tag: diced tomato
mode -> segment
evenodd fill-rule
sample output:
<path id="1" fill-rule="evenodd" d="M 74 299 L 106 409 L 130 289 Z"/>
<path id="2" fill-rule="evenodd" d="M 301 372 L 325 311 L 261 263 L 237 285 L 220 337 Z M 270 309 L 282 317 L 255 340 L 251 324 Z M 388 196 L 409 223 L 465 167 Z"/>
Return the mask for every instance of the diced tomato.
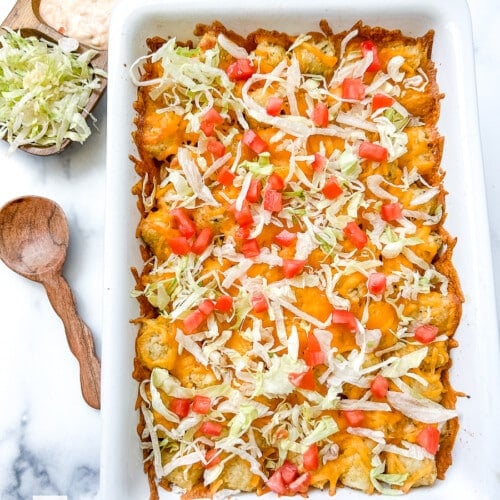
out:
<path id="1" fill-rule="evenodd" d="M 200 124 L 200 128 L 201 128 L 207 137 L 213 135 L 215 125 L 223 123 L 224 119 L 220 114 L 215 108 L 211 107 L 205 114 Z"/>
<path id="2" fill-rule="evenodd" d="M 372 98 L 372 112 L 373 112 L 381 108 L 391 107 L 394 102 L 394 99 L 390 96 L 380 93 L 376 93 Z"/>
<path id="3" fill-rule="evenodd" d="M 327 180 L 322 190 L 322 192 L 325 196 L 326 198 L 330 199 L 334 199 L 336 198 L 343 193 L 343 191 L 335 177 L 331 177 L 331 178 Z"/>
<path id="4" fill-rule="evenodd" d="M 291 483 L 290 483 L 288 487 L 289 491 L 293 494 L 298 493 L 307 493 L 310 483 L 311 477 L 309 472 L 305 472 L 296 479 Z"/>
<path id="5" fill-rule="evenodd" d="M 283 190 L 285 186 L 284 179 L 283 181 L 282 177 L 275 173 L 272 173 L 269 177 L 267 181 L 267 187 L 279 191 Z"/>
<path id="6" fill-rule="evenodd" d="M 358 328 L 356 318 L 354 314 L 351 311 L 334 309 L 332 312 L 332 316 L 331 320 L 332 324 L 341 325 L 346 327 L 352 332 L 356 332 Z"/>
<path id="7" fill-rule="evenodd" d="M 287 247 L 292 245 L 296 240 L 297 238 L 297 234 L 284 229 L 274 237 L 274 241 L 283 247 Z"/>
<path id="8" fill-rule="evenodd" d="M 246 80 L 254 74 L 256 70 L 252 63 L 249 59 L 238 59 L 232 63 L 227 67 L 226 72 L 228 76 L 231 81 L 239 81 Z"/>
<path id="9" fill-rule="evenodd" d="M 263 208 L 271 212 L 277 212 L 281 211 L 282 207 L 282 193 L 274 189 L 266 189 L 264 192 L 263 204 Z"/>
<path id="10" fill-rule="evenodd" d="M 358 153 L 360 157 L 373 161 L 380 162 L 387 160 L 388 152 L 386 148 L 380 145 L 372 143 L 368 141 L 363 141 L 359 146 Z"/>
<path id="11" fill-rule="evenodd" d="M 361 48 L 363 56 L 364 57 L 368 56 L 366 55 L 371 52 L 373 56 L 372 59 L 372 63 L 368 66 L 367 71 L 370 72 L 375 72 L 381 70 L 381 65 L 376 45 L 370 40 L 366 40 L 361 43 Z"/>
<path id="12" fill-rule="evenodd" d="M 243 227 L 238 227 L 238 228 L 235 233 L 235 238 L 240 240 L 244 240 L 249 238 L 250 234 L 250 228 L 249 226 L 245 226 Z"/>
<path id="13" fill-rule="evenodd" d="M 262 185 L 260 180 L 258 179 L 253 178 L 250 183 L 250 185 L 246 195 L 246 200 L 253 203 L 259 201 L 261 195 Z"/>
<path id="14" fill-rule="evenodd" d="M 185 332 L 189 334 L 192 333 L 203 324 L 207 317 L 198 309 L 191 312 L 187 317 L 183 319 L 183 327 Z"/>
<path id="15" fill-rule="evenodd" d="M 207 469 L 211 468 L 215 466 L 221 462 L 222 458 L 220 451 L 221 450 L 213 449 L 209 449 L 205 455 L 206 464 L 205 467 Z"/>
<path id="16" fill-rule="evenodd" d="M 325 156 L 320 153 L 315 153 L 314 156 L 314 160 L 312 164 L 311 165 L 314 171 L 320 171 L 324 169 L 327 160 Z"/>
<path id="17" fill-rule="evenodd" d="M 355 247 L 360 250 L 367 244 L 368 238 L 366 234 L 356 223 L 352 221 L 347 224 L 343 230 L 344 234 Z"/>
<path id="18" fill-rule="evenodd" d="M 313 372 L 311 366 L 305 372 L 295 373 L 290 373 L 288 377 L 290 382 L 295 386 L 303 389 L 310 390 L 315 390 L 315 381 Z"/>
<path id="19" fill-rule="evenodd" d="M 216 139 L 212 138 L 210 138 L 207 143 L 207 150 L 211 153 L 212 153 L 215 158 L 221 158 L 225 153 L 226 152 L 225 147 L 221 142 Z"/>
<path id="20" fill-rule="evenodd" d="M 307 349 L 311 350 L 312 351 L 321 351 L 321 346 L 319 342 L 319 341 L 314 333 L 309 333 L 307 340 Z"/>
<path id="21" fill-rule="evenodd" d="M 377 398 L 382 398 L 386 396 L 388 389 L 389 385 L 388 380 L 384 377 L 382 375 L 378 374 L 372 381 L 370 385 L 371 393 Z"/>
<path id="22" fill-rule="evenodd" d="M 266 106 L 266 112 L 271 116 L 276 116 L 280 114 L 282 107 L 283 103 L 283 99 L 281 97 L 275 96 L 270 96 L 268 99 Z"/>
<path id="23" fill-rule="evenodd" d="M 440 433 L 438 429 L 432 425 L 428 425 L 420 431 L 416 438 L 416 442 L 421 446 L 428 452 L 433 455 L 437 453 L 439 446 Z"/>
<path id="24" fill-rule="evenodd" d="M 312 332 L 308 336 L 306 349 L 304 351 L 304 359 L 307 365 L 312 367 L 317 366 L 324 363 L 325 357 L 318 340 L 316 336 Z"/>
<path id="25" fill-rule="evenodd" d="M 348 425 L 352 427 L 356 427 L 360 426 L 363 422 L 364 418 L 364 414 L 363 411 L 359 410 L 346 410 L 342 412 L 343 416 L 346 418 Z"/>
<path id="26" fill-rule="evenodd" d="M 198 309 L 206 316 L 207 316 L 213 312 L 215 305 L 213 301 L 209 299 L 205 299 L 199 304 Z"/>
<path id="27" fill-rule="evenodd" d="M 200 427 L 200 431 L 204 434 L 210 436 L 218 436 L 221 434 L 223 427 L 219 422 L 208 421 L 204 421 Z"/>
<path id="28" fill-rule="evenodd" d="M 290 483 L 295 479 L 296 479 L 299 474 L 297 466 L 291 462 L 287 461 L 285 461 L 282 466 L 278 469 L 281 473 L 281 475 L 285 484 L 289 484 Z"/>
<path id="29" fill-rule="evenodd" d="M 196 395 L 194 398 L 193 402 L 192 409 L 195 413 L 202 414 L 206 414 L 210 411 L 211 405 L 211 399 L 208 397 L 200 395 Z"/>
<path id="30" fill-rule="evenodd" d="M 196 232 L 196 225 L 194 221 L 190 217 L 186 209 L 184 208 L 175 208 L 170 211 L 170 213 L 174 218 L 180 233 L 187 238 L 191 238 Z"/>
<path id="31" fill-rule="evenodd" d="M 278 469 L 271 475 L 267 481 L 267 485 L 271 491 L 278 493 L 280 495 L 285 495 L 287 492 L 287 488 L 283 479 L 281 471 Z"/>
<path id="32" fill-rule="evenodd" d="M 221 312 L 228 312 L 232 309 L 233 305 L 233 298 L 228 295 L 224 295 L 217 298 L 215 304 L 215 310 Z"/>
<path id="33" fill-rule="evenodd" d="M 283 270 L 285 278 L 292 278 L 301 272 L 308 260 L 288 259 L 283 259 Z"/>
<path id="34" fill-rule="evenodd" d="M 192 244 L 191 251 L 197 255 L 201 255 L 211 243 L 213 236 L 212 230 L 209 228 L 203 228 L 198 235 Z"/>
<path id="35" fill-rule="evenodd" d="M 328 126 L 329 117 L 328 116 L 328 108 L 325 103 L 321 102 L 317 102 L 313 108 L 311 117 L 313 122 L 316 126 L 324 128 Z"/>
<path id="36" fill-rule="evenodd" d="M 315 444 L 311 444 L 308 449 L 304 452 L 302 457 L 304 470 L 308 471 L 312 471 L 317 469 L 319 465 L 319 455 L 318 446 Z"/>
<path id="37" fill-rule="evenodd" d="M 402 205 L 398 202 L 393 203 L 389 203 L 382 205 L 381 210 L 381 216 L 384 221 L 389 222 L 396 220 L 402 217 Z"/>
<path id="38" fill-rule="evenodd" d="M 228 166 L 223 166 L 219 171 L 217 175 L 217 181 L 221 184 L 225 186 L 231 186 L 233 183 L 235 176 L 235 174 L 231 172 L 230 167 Z"/>
<path id="39" fill-rule="evenodd" d="M 242 205 L 241 210 L 237 210 L 233 204 L 231 208 L 232 209 L 235 217 L 236 222 L 241 226 L 244 227 L 251 225 L 254 221 L 251 211 L 250 206 L 245 200 Z"/>
<path id="40" fill-rule="evenodd" d="M 266 142 L 253 130 L 250 129 L 245 131 L 242 138 L 242 142 L 247 146 L 254 152 L 257 154 L 259 154 L 267 150 L 268 146 Z"/>
<path id="41" fill-rule="evenodd" d="M 222 124 L 224 121 L 224 119 L 220 113 L 213 107 L 211 107 L 203 116 L 202 120 L 211 123 L 218 124 Z"/>
<path id="42" fill-rule="evenodd" d="M 186 255 L 190 250 L 190 244 L 185 236 L 180 236 L 176 237 L 173 237 L 168 240 L 169 245 L 173 253 L 180 255 Z"/>
<path id="43" fill-rule="evenodd" d="M 189 409 L 191 404 L 191 400 L 187 399 L 177 398 L 172 398 L 169 405 L 169 409 L 180 418 L 186 417 L 189 413 Z"/>
<path id="44" fill-rule="evenodd" d="M 256 239 L 248 239 L 243 242 L 241 246 L 241 251 L 246 258 L 252 258 L 258 256 L 260 253 L 260 248 L 258 243 Z"/>
<path id="45" fill-rule="evenodd" d="M 428 344 L 432 342 L 436 338 L 439 331 L 438 327 L 433 325 L 428 324 L 419 326 L 415 329 L 414 335 L 414 339 L 424 344 Z"/>
<path id="46" fill-rule="evenodd" d="M 324 353 L 321 351 L 310 351 L 306 349 L 304 352 L 304 359 L 307 365 L 312 367 L 320 365 L 324 363 Z"/>
<path id="47" fill-rule="evenodd" d="M 252 295 L 251 300 L 252 307 L 254 312 L 259 313 L 268 310 L 269 306 L 269 305 L 263 293 L 257 292 Z"/>
<path id="48" fill-rule="evenodd" d="M 367 285 L 369 292 L 375 295 L 379 295 L 385 291 L 386 287 L 387 280 L 386 275 L 380 272 L 374 272 L 369 275 Z"/>
<path id="49" fill-rule="evenodd" d="M 359 101 L 365 98 L 365 86 L 360 78 L 345 78 L 342 83 L 342 98 L 352 100 Z"/>
<path id="50" fill-rule="evenodd" d="M 214 133 L 215 128 L 215 124 L 209 122 L 201 121 L 200 124 L 200 128 L 207 137 L 211 137 Z"/>

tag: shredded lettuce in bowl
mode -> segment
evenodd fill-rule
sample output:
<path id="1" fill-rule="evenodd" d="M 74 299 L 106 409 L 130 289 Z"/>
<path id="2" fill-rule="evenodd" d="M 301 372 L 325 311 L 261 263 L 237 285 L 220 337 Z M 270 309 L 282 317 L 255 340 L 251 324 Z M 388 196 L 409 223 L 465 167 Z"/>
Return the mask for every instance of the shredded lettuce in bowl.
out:
<path id="1" fill-rule="evenodd" d="M 46 40 L 40 40 L 34 36 L 24 37 L 19 33 L 7 29 L 5 33 L 0 35 L 0 138 L 5 139 L 10 144 L 9 153 L 24 145 L 47 146 L 56 145 L 59 149 L 65 139 L 82 143 L 88 138 L 91 132 L 81 112 L 88 102 L 93 91 L 101 86 L 101 77 L 106 77 L 105 72 L 91 67 L 90 62 L 97 52 L 90 50 L 81 54 L 66 52 L 58 45 Z"/>

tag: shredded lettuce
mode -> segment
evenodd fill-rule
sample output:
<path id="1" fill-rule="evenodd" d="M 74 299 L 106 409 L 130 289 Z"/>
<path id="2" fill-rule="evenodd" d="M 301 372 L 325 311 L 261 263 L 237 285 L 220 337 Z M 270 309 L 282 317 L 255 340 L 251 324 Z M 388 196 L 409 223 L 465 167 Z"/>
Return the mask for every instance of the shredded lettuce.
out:
<path id="1" fill-rule="evenodd" d="M 402 486 L 404 482 L 408 477 L 408 473 L 400 474 L 390 474 L 384 473 L 385 467 L 385 463 L 382 463 L 370 470 L 370 479 L 372 483 L 375 488 L 379 493 L 391 496 L 395 496 L 402 495 L 403 491 L 390 488 L 384 485 L 391 485 Z"/>
<path id="2" fill-rule="evenodd" d="M 54 146 L 60 147 L 65 139 L 82 143 L 88 138 L 91 132 L 82 114 L 92 92 L 101 86 L 101 77 L 105 77 L 105 73 L 92 67 L 90 63 L 97 51 L 90 50 L 82 54 L 64 52 L 57 44 L 31 36 L 24 38 L 17 32 L 7 29 L 6 33 L 0 37 L 0 138 L 6 139 L 10 145 L 10 152 L 23 145 Z"/>

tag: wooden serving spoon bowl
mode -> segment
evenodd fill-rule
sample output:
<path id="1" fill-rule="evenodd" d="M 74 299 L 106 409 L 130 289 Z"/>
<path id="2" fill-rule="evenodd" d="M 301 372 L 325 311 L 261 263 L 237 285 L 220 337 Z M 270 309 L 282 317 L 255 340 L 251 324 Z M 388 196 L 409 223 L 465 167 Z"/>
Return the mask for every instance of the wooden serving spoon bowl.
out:
<path id="1" fill-rule="evenodd" d="M 65 36 L 60 33 L 45 22 L 40 15 L 40 0 L 17 0 L 15 5 L 0 26 L 0 30 L 7 27 L 15 31 L 19 30 L 22 36 L 33 36 L 56 43 Z M 59 147 L 55 145 L 49 146 L 23 145 L 19 149 L 32 154 L 42 156 L 49 156 L 63 151 L 72 141 L 66 138 Z M 100 76 L 101 86 L 93 91 L 87 104 L 82 112 L 82 116 L 86 119 L 94 108 L 104 93 L 107 85 L 107 79 Z M 104 70 L 107 70 L 108 54 L 108 50 L 98 50 L 96 55 L 91 62 L 92 67 Z M 90 49 L 95 50 L 84 44 L 80 43 L 77 53 L 82 53 Z"/>
<path id="2" fill-rule="evenodd" d="M 93 337 L 89 329 L 77 314 L 74 298 L 68 283 L 61 274 L 69 242 L 69 231 L 66 218 L 61 208 L 54 202 L 46 198 L 31 196 L 26 196 L 9 201 L 0 211 L 0 258 L 13 271 L 31 280 L 42 284 L 55 311 L 63 322 L 68 343 L 71 350 L 80 364 L 80 378 L 82 394 L 86 402 L 93 408 L 100 408 L 100 362 L 96 356 Z"/>

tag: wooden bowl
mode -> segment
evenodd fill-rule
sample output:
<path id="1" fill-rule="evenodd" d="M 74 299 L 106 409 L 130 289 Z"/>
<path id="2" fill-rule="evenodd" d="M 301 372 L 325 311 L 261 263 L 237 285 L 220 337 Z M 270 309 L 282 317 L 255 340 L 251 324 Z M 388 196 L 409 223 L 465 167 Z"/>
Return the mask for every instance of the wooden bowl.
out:
<path id="1" fill-rule="evenodd" d="M 19 30 L 23 36 L 32 36 L 56 43 L 65 36 L 55 29 L 51 27 L 41 18 L 39 10 L 41 0 L 18 0 L 6 18 L 1 24 L 0 29 L 6 27 L 16 31 Z M 24 151 L 39 156 L 49 156 L 63 151 L 72 141 L 66 138 L 58 148 L 56 145 L 50 146 L 23 145 L 18 148 Z M 87 118 L 105 91 L 107 84 L 107 78 L 101 77 L 101 86 L 93 91 L 86 106 L 82 112 L 82 117 Z M 91 61 L 91 67 L 107 70 L 108 54 L 108 50 L 97 50 L 97 54 Z M 80 43 L 77 52 L 82 53 L 90 49 L 95 50 L 95 49 L 84 44 Z"/>

